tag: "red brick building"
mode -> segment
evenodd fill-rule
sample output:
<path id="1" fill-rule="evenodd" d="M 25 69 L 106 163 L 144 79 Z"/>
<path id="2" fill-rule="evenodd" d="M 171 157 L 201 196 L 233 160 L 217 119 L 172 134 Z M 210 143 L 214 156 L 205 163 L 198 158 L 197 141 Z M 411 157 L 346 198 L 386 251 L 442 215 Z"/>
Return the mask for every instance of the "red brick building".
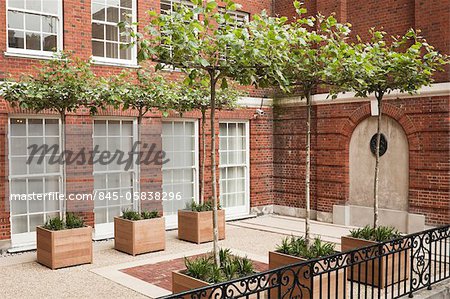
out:
<path id="1" fill-rule="evenodd" d="M 34 229 L 49 217 L 60 214 L 63 208 L 58 201 L 14 202 L 9 200 L 11 194 L 51 193 L 84 194 L 115 192 L 124 196 L 136 192 L 181 193 L 182 201 L 146 201 L 145 208 L 158 208 L 164 212 L 169 227 L 176 227 L 176 211 L 193 199 L 199 199 L 202 162 L 206 165 L 205 194 L 209 194 L 209 159 L 203 162 L 199 136 L 200 114 L 196 112 L 165 118 L 158 114 L 149 115 L 144 121 L 141 140 L 165 152 L 172 162 L 162 165 L 141 165 L 139 173 L 135 168 L 126 170 L 114 165 L 102 166 L 69 164 L 66 168 L 66 183 L 62 182 L 63 170 L 49 165 L 28 165 L 24 162 L 29 155 L 25 146 L 35 143 L 60 144 L 61 123 L 57 115 L 24 111 L 11 107 L 3 100 L 0 107 L 0 187 L 0 195 L 0 248 L 34 246 Z M 273 212 L 301 216 L 304 208 L 304 127 L 305 111 L 302 102 L 295 97 L 271 100 L 269 92 L 257 90 L 241 100 L 241 108 L 235 111 L 223 111 L 218 114 L 217 139 L 221 203 L 225 208 L 229 219 L 244 217 L 252 212 L 263 213 Z M 132 15 L 134 20 L 146 24 L 146 10 L 170 11 L 175 0 L 8 0 L 0 2 L 0 78 L 32 73 L 41 60 L 52 56 L 52 49 L 71 51 L 85 59 L 92 58 L 94 72 L 103 76 L 138 67 L 133 49 L 122 50 L 119 45 L 124 42 L 116 25 L 124 15 Z M 386 133 L 393 154 L 388 150 L 385 160 L 402 161 L 393 173 L 386 169 L 384 185 L 394 196 L 391 200 L 388 194 L 382 195 L 382 220 L 388 224 L 392 218 L 401 219 L 397 224 L 404 231 L 413 230 L 425 224 L 434 225 L 450 222 L 449 103 L 449 76 L 447 72 L 436 76 L 436 84 L 419 92 L 418 96 L 392 95 L 386 102 Z M 332 102 L 323 99 L 324 95 L 315 95 L 313 119 L 313 186 L 312 191 L 313 209 L 318 220 L 348 224 L 361 224 L 351 217 L 356 213 L 367 213 L 368 199 L 356 196 L 370 179 L 359 165 L 370 162 L 357 160 L 364 155 L 354 151 L 371 138 L 371 118 L 370 99 L 358 99 L 345 95 Z M 444 53 L 450 53 L 450 1 L 388 0 L 378 1 L 316 0 L 304 1 L 309 13 L 336 13 L 339 21 L 353 23 L 353 32 L 364 37 L 369 27 L 382 27 L 391 34 L 402 34 L 409 28 L 420 28 L 431 44 Z M 84 147 L 88 151 L 99 145 L 112 151 L 118 149 L 126 151 L 136 137 L 136 115 L 129 111 L 107 110 L 93 116 L 82 109 L 67 117 L 66 136 L 68 149 L 76 151 Z M 112 237 L 112 219 L 123 209 L 137 204 L 126 200 L 97 201 L 91 200 L 69 200 L 66 210 L 82 213 L 89 224 L 95 226 L 95 238 Z M 234 17 L 244 19 L 265 9 L 271 13 L 293 17 L 295 12 L 291 0 L 241 0 L 242 8 Z M 255 110 L 262 105 L 265 114 L 259 116 Z M 389 182 L 394 182 L 398 189 L 389 189 Z"/>

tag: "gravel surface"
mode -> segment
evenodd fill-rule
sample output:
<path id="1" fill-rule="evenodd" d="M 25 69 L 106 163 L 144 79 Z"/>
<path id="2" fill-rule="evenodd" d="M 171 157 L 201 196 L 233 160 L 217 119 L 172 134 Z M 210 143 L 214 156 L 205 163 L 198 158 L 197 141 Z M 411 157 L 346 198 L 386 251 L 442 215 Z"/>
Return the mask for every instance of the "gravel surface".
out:
<path id="1" fill-rule="evenodd" d="M 113 250 L 113 240 L 94 242 L 94 263 L 80 266 L 61 269 L 53 271 L 35 262 L 36 251 L 32 251 L 18 254 L 0 256 L 0 298 L 85 298 L 145 298 L 143 295 L 113 282 L 90 271 L 93 269 L 170 254 L 191 251 L 197 248 L 211 248 L 211 243 L 198 245 L 177 240 L 177 231 L 169 231 L 166 236 L 167 240 L 165 252 L 145 254 L 135 257 Z M 220 242 L 220 246 L 232 248 L 259 255 L 267 255 L 268 251 L 274 249 L 284 236 L 279 234 L 240 227 L 228 223 L 226 240 Z"/>

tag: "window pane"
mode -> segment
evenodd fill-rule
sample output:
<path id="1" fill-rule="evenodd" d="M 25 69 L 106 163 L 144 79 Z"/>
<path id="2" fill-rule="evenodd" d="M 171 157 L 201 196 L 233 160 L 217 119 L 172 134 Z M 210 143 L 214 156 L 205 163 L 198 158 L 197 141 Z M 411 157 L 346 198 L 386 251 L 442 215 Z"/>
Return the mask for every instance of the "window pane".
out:
<path id="1" fill-rule="evenodd" d="M 106 121 L 102 120 L 96 120 L 94 123 L 94 135 L 97 136 L 106 136 Z"/>
<path id="2" fill-rule="evenodd" d="M 109 189 L 114 188 L 119 188 L 120 186 L 120 174 L 109 174 L 107 177 L 108 180 L 107 185 L 107 186 Z"/>
<path id="3" fill-rule="evenodd" d="M 40 214 L 36 215 L 30 215 L 30 232 L 32 232 L 36 231 L 36 227 L 44 224 L 44 214 Z"/>
<path id="4" fill-rule="evenodd" d="M 25 158 L 11 158 L 11 162 L 13 166 L 10 171 L 12 175 L 20 175 L 27 174 L 27 165 L 26 163 L 27 159 Z"/>
<path id="5" fill-rule="evenodd" d="M 59 4 L 59 0 L 44 0 L 43 7 L 43 12 L 51 13 L 52 14 L 58 14 Z"/>
<path id="6" fill-rule="evenodd" d="M 95 56 L 100 57 L 104 57 L 104 42 L 92 41 L 92 55 Z"/>
<path id="7" fill-rule="evenodd" d="M 132 20 L 131 16 L 132 14 L 132 10 L 128 9 L 122 9 L 124 8 L 120 9 L 120 21 L 125 22 L 131 22 Z"/>
<path id="8" fill-rule="evenodd" d="M 32 213 L 37 213 L 44 212 L 44 198 L 42 197 L 38 197 L 37 194 L 42 194 L 42 179 L 37 180 L 31 179 L 29 181 L 29 194 L 33 194 L 34 191 L 34 197 L 32 198 L 28 201 L 29 207 L 29 212 Z M 39 190 L 41 191 L 39 192 L 35 192 Z"/>
<path id="9" fill-rule="evenodd" d="M 60 172 L 60 169 L 59 156 L 53 158 L 53 160 L 51 156 L 49 157 L 45 157 L 46 169 L 46 173 L 56 173 Z M 52 161 L 52 163 L 49 162 L 51 161 L 48 161 L 52 159 Z"/>
<path id="10" fill-rule="evenodd" d="M 57 25 L 58 27 L 58 22 L 57 18 L 53 17 L 42 17 L 42 28 L 43 32 L 47 33 L 51 33 L 56 34 L 58 30 Z"/>
<path id="11" fill-rule="evenodd" d="M 45 126 L 46 135 L 49 136 L 59 136 L 59 121 L 56 119 L 47 119 L 45 122 L 46 125 Z"/>
<path id="12" fill-rule="evenodd" d="M 41 119 L 29 119 L 28 122 L 28 134 L 31 136 L 43 136 L 43 120 Z"/>
<path id="13" fill-rule="evenodd" d="M 8 0 L 8 3 L 9 7 L 18 8 L 25 8 L 25 0 Z"/>
<path id="14" fill-rule="evenodd" d="M 29 232 L 28 231 L 28 227 L 27 216 L 21 216 L 19 217 L 12 217 L 12 225 L 11 223 L 12 229 L 12 234 L 16 234 Z"/>
<path id="15" fill-rule="evenodd" d="M 118 44 L 114 43 L 105 43 L 106 47 L 106 57 L 111 58 L 118 58 Z"/>
<path id="16" fill-rule="evenodd" d="M 32 148 L 28 148 L 29 153 L 31 154 L 34 149 L 35 148 L 39 148 L 43 145 L 44 141 L 43 137 L 29 137 L 28 140 L 28 147 L 33 146 Z"/>
<path id="17" fill-rule="evenodd" d="M 109 121 L 108 124 L 108 135 L 111 136 L 120 136 L 120 121 Z"/>
<path id="18" fill-rule="evenodd" d="M 92 26 L 92 38 L 97 39 L 104 39 L 104 25 L 100 24 L 93 23 Z"/>
<path id="19" fill-rule="evenodd" d="M 9 11 L 8 12 L 8 28 L 19 29 L 23 29 L 24 27 L 24 14 L 19 12 Z"/>
<path id="20" fill-rule="evenodd" d="M 39 34 L 31 33 L 26 33 L 26 48 L 32 50 L 41 50 L 41 39 Z"/>
<path id="21" fill-rule="evenodd" d="M 106 0 L 107 5 L 112 6 L 119 6 L 120 4 L 120 0 Z"/>
<path id="22" fill-rule="evenodd" d="M 94 3 L 92 5 L 92 19 L 94 20 L 105 21 L 105 6 L 103 5 L 101 5 Z"/>
<path id="23" fill-rule="evenodd" d="M 11 150 L 11 155 L 26 155 L 27 153 L 27 147 L 26 138 L 11 138 L 11 147 L 10 152 Z"/>
<path id="24" fill-rule="evenodd" d="M 133 124 L 133 122 L 131 121 L 123 121 L 122 124 L 122 136 L 132 136 L 133 132 L 132 128 Z"/>
<path id="25" fill-rule="evenodd" d="M 39 32 L 40 30 L 41 16 L 37 15 L 30 14 L 26 14 L 25 17 L 25 22 L 27 31 L 28 30 L 37 31 Z"/>
<path id="26" fill-rule="evenodd" d="M 11 127 L 10 126 L 12 136 L 25 136 L 26 134 L 26 120 L 24 119 L 16 119 L 12 118 L 10 121 Z"/>
<path id="27" fill-rule="evenodd" d="M 120 216 L 121 213 L 120 206 L 119 207 L 115 207 L 109 208 L 108 213 L 108 222 L 114 222 L 114 217 L 116 217 Z"/>
<path id="28" fill-rule="evenodd" d="M 41 11 L 41 0 L 33 0 L 31 1 L 29 0 L 24 2 L 26 2 L 26 9 L 32 10 Z"/>
<path id="29" fill-rule="evenodd" d="M 106 189 L 106 175 L 102 174 L 97 174 L 99 175 L 94 175 L 94 189 Z"/>
<path id="30" fill-rule="evenodd" d="M 126 34 L 126 30 L 121 28 L 120 31 L 119 35 L 120 37 L 120 41 L 124 43 L 129 43 L 131 42 L 131 38 L 130 36 Z"/>
<path id="31" fill-rule="evenodd" d="M 39 163 L 38 158 L 39 157 L 35 157 L 31 162 L 30 160 L 29 169 L 29 173 L 32 174 L 39 174 L 44 173 L 44 163 Z"/>
<path id="32" fill-rule="evenodd" d="M 132 0 L 120 0 L 120 5 L 121 7 L 132 8 Z"/>
<path id="33" fill-rule="evenodd" d="M 108 7 L 107 10 L 107 21 L 109 22 L 118 23 L 119 21 L 119 8 L 115 7 Z"/>
<path id="34" fill-rule="evenodd" d="M 24 47 L 24 33 L 20 31 L 9 30 L 8 33 L 8 46 L 12 48 L 18 48 L 23 49 Z"/>
<path id="35" fill-rule="evenodd" d="M 106 223 L 107 218 L 106 213 L 106 208 L 101 208 L 103 209 L 96 209 L 95 214 L 95 223 L 97 224 Z M 96 201 L 96 203 L 99 202 L 101 201 Z"/>
<path id="36" fill-rule="evenodd" d="M 106 25 L 106 40 L 111 41 L 118 41 L 118 27 L 109 25 Z"/>

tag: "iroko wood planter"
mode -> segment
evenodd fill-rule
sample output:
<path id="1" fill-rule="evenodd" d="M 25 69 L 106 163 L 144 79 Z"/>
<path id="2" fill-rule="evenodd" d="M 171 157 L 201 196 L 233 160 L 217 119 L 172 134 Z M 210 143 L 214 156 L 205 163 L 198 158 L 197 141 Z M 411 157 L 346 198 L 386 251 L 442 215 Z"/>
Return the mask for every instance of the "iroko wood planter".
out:
<path id="1" fill-rule="evenodd" d="M 284 272 L 281 281 L 286 278 L 287 284 L 281 287 L 281 294 L 285 298 L 311 298 L 311 290 L 313 290 L 313 294 L 312 298 L 322 299 L 323 298 L 335 298 L 344 299 L 344 289 L 346 288 L 346 284 L 344 280 L 344 270 L 330 271 L 332 272 L 322 274 L 314 277 L 312 283 L 309 278 L 305 278 L 305 273 L 310 267 L 306 265 L 302 267 L 294 267 Z M 269 269 L 273 269 L 292 264 L 299 263 L 307 260 L 305 259 L 277 252 L 269 252 Z M 278 288 L 271 289 L 271 298 L 278 298 Z M 297 283 L 293 275 L 297 275 Z M 325 264 L 323 269 L 326 269 Z"/>
<path id="2" fill-rule="evenodd" d="M 71 266 L 79 265 L 88 263 L 92 263 L 93 259 L 92 234 L 92 227 L 86 227 L 56 231 L 52 231 L 41 227 L 36 227 L 37 239 L 37 259 L 38 263 L 42 264 L 52 269 L 56 269 Z"/>
<path id="3" fill-rule="evenodd" d="M 146 219 L 134 221 L 129 220 L 118 217 L 114 217 L 114 239 L 115 249 L 135 256 L 135 255 L 145 253 L 164 250 L 165 248 L 165 219 L 161 217 L 161 218 Z"/>
<path id="4" fill-rule="evenodd" d="M 410 265 L 409 250 L 403 250 L 396 252 L 394 248 L 389 244 L 384 244 L 385 254 L 392 251 L 392 253 L 385 255 L 381 258 L 377 258 L 366 262 L 361 262 L 361 258 L 365 257 L 367 253 L 356 254 L 355 256 L 358 260 L 352 265 L 348 265 L 347 272 L 347 276 L 348 280 L 370 285 L 381 288 L 384 288 L 395 283 L 409 279 L 409 269 Z M 380 244 L 378 242 L 367 240 L 354 238 L 347 236 L 341 236 L 341 249 L 343 252 L 367 246 Z M 379 256 L 374 252 L 373 254 L 369 252 L 368 256 Z M 378 247 L 377 247 L 372 250 L 378 250 Z"/>
<path id="5" fill-rule="evenodd" d="M 178 239 L 200 244 L 201 243 L 213 241 L 213 212 L 211 211 L 199 212 L 187 210 L 178 210 Z M 225 239 L 225 214 L 224 210 L 218 210 L 218 221 L 219 239 L 221 240 Z"/>
<path id="6" fill-rule="evenodd" d="M 172 291 L 174 294 L 191 290 L 211 285 L 211 284 L 206 282 L 189 276 L 185 274 L 181 271 L 172 271 Z M 217 298 L 222 298 L 223 293 L 219 290 L 217 291 L 207 291 L 206 293 L 202 293 L 202 298 Z M 239 298 L 239 289 L 244 294 L 247 288 L 237 283 L 229 289 L 235 292 L 234 295 Z M 260 294 L 253 294 L 248 296 L 244 296 L 243 298 L 256 299 L 261 299 L 268 298 L 265 293 Z M 249 287 L 254 290 L 257 289 L 257 285 L 253 285 L 250 283 Z M 182 297 L 186 299 L 190 299 L 191 295 Z M 275 296 L 271 298 L 276 298 Z M 257 282 L 253 283 L 256 284 Z"/>

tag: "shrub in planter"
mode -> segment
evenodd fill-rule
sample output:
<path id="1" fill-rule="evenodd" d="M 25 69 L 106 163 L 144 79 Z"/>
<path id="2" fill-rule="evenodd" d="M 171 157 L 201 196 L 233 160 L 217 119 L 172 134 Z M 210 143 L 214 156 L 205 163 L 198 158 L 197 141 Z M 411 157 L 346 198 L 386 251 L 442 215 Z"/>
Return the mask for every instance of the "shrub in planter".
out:
<path id="1" fill-rule="evenodd" d="M 178 210 L 178 239 L 193 242 L 198 244 L 213 241 L 213 215 L 211 202 L 207 202 L 200 204 L 193 202 L 184 210 Z M 218 215 L 218 220 L 219 239 L 221 240 L 225 239 L 225 212 L 219 206 Z"/>
<path id="2" fill-rule="evenodd" d="M 172 287 L 173 293 L 177 293 L 209 285 L 247 276 L 255 273 L 252 261 L 246 257 L 240 257 L 232 254 L 229 249 L 220 249 L 219 255 L 220 259 L 220 267 L 215 266 L 213 255 L 209 254 L 199 257 L 193 259 L 185 258 L 185 263 L 186 269 L 181 271 L 176 271 L 172 272 Z M 211 298 L 215 296 L 210 292 L 205 296 Z M 242 286 L 236 285 L 237 288 L 242 288 Z"/>
<path id="3" fill-rule="evenodd" d="M 409 250 L 404 249 L 404 241 L 400 241 L 395 245 L 390 243 L 384 244 L 382 250 L 386 253 L 391 253 L 380 258 L 376 258 L 367 262 L 360 262 L 366 256 L 373 257 L 378 256 L 379 247 L 375 247 L 372 251 L 366 252 L 359 252 L 354 255 L 358 260 L 348 268 L 347 279 L 354 281 L 375 286 L 380 288 L 384 288 L 397 282 L 409 279 Z M 346 251 L 394 240 L 402 236 L 395 228 L 382 226 L 375 228 L 366 225 L 366 227 L 357 229 L 350 231 L 350 236 L 341 236 L 341 247 L 342 251 Z"/>
<path id="4" fill-rule="evenodd" d="M 85 225 L 82 219 L 73 214 L 68 213 L 65 222 L 58 217 L 49 219 L 43 227 L 37 227 L 36 231 L 37 237 L 37 259 L 38 263 L 42 264 L 52 269 L 56 269 L 71 266 L 92 263 L 93 259 L 92 250 L 92 228 Z"/>
<path id="5" fill-rule="evenodd" d="M 286 271 L 281 279 L 285 279 L 288 282 L 287 285 L 281 287 L 281 294 L 288 294 L 292 297 L 298 296 L 303 298 L 328 298 L 328 291 L 330 295 L 329 298 L 344 298 L 344 289 L 346 286 L 343 277 L 343 270 L 334 271 L 319 276 L 314 277 L 312 284 L 310 278 L 304 278 L 310 274 L 304 273 L 310 269 L 307 265 L 302 267 L 295 267 L 290 271 Z M 336 253 L 334 244 L 323 242 L 320 238 L 316 238 L 308 249 L 304 238 L 292 236 L 284 239 L 281 244 L 277 246 L 276 251 L 269 252 L 269 269 L 273 269 L 291 264 L 297 263 L 311 259 L 332 255 Z M 278 294 L 278 288 L 271 289 L 271 297 L 276 298 Z M 294 285 L 295 281 L 294 273 L 297 275 L 298 285 Z M 328 266 L 323 262 L 321 262 L 325 270 Z M 313 296 L 311 297 L 310 290 L 313 289 Z"/>
<path id="6" fill-rule="evenodd" d="M 135 211 L 127 210 L 123 212 L 122 217 L 115 217 L 114 221 L 115 245 L 115 249 L 135 256 L 135 255 L 145 253 L 163 250 L 165 249 L 165 220 L 160 216 L 158 211 L 144 211 L 140 213 Z"/>

